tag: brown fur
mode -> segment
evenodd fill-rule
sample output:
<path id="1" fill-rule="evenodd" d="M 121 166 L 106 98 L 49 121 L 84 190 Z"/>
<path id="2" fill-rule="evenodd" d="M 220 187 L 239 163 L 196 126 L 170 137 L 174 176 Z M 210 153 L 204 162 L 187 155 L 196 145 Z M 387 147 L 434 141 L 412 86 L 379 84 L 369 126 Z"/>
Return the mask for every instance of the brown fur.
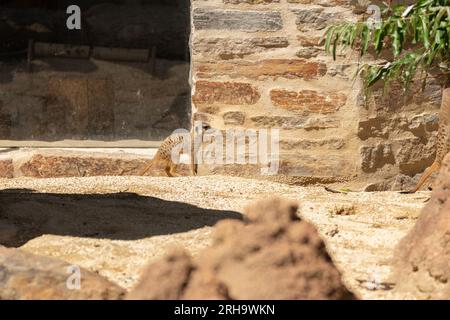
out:
<path id="1" fill-rule="evenodd" d="M 166 173 L 168 177 L 173 177 L 180 176 L 176 171 L 176 164 L 179 163 L 180 158 L 180 154 L 176 155 L 175 164 L 172 160 L 172 149 L 176 146 L 180 144 L 184 143 L 184 135 L 180 134 L 176 134 L 170 136 L 163 141 L 158 150 L 156 154 L 149 164 L 140 172 L 140 175 L 144 175 L 153 167 L 162 167 Z"/>
<path id="2" fill-rule="evenodd" d="M 421 177 L 415 188 L 406 193 L 414 193 L 418 191 L 424 184 L 433 173 L 439 171 L 441 167 L 442 162 L 447 153 L 450 152 L 450 88 L 446 88 L 448 89 L 444 89 L 442 96 L 442 102 L 439 115 L 439 126 L 436 158 L 434 162 L 431 166 L 427 168 Z"/>
<path id="3" fill-rule="evenodd" d="M 176 172 L 176 165 L 180 163 L 180 159 L 181 153 L 175 155 L 175 161 L 172 161 L 172 149 L 180 144 L 184 144 L 185 134 L 173 134 L 165 139 L 160 146 L 156 154 L 152 160 L 140 173 L 141 176 L 146 174 L 152 167 L 164 168 L 165 173 L 170 177 L 177 177 L 181 175 Z M 197 172 L 197 168 L 194 149 L 194 134 L 195 130 L 192 130 L 190 135 L 191 137 L 191 143 L 190 147 L 191 149 L 190 160 L 191 174 L 196 176 Z M 202 124 L 202 130 L 201 134 L 203 135 L 204 131 L 208 130 L 211 127 L 207 124 Z"/>

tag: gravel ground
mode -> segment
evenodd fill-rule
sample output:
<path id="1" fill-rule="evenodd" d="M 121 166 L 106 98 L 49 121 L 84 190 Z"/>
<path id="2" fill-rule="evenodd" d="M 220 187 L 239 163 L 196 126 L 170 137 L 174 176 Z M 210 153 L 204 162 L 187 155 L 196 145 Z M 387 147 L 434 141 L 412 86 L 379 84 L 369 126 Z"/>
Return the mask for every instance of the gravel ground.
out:
<path id="1" fill-rule="evenodd" d="M 0 207 L 0 223 L 10 211 L 8 223 L 19 230 L 16 246 L 33 253 L 56 257 L 97 272 L 126 288 L 132 287 L 138 278 L 141 270 L 149 261 L 161 257 L 170 246 L 184 246 L 194 255 L 209 244 L 212 227 L 219 219 L 239 218 L 243 208 L 249 201 L 271 194 L 298 200 L 300 204 L 299 214 L 316 225 L 323 237 L 347 285 L 364 299 L 404 298 L 400 294 L 393 295 L 391 288 L 395 284 L 389 277 L 392 252 L 396 244 L 414 224 L 430 192 L 421 192 L 414 195 L 403 195 L 393 192 L 335 194 L 326 191 L 321 187 L 300 187 L 264 181 L 222 176 L 205 176 L 201 177 L 166 178 L 162 177 L 107 177 L 40 179 L 0 179 L 0 189 L 3 189 Z"/>

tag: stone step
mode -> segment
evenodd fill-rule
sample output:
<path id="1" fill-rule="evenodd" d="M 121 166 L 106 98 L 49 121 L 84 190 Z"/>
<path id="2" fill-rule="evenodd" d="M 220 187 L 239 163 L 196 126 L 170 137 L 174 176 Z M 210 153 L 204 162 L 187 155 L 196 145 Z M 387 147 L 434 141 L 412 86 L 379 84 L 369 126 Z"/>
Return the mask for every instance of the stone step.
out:
<path id="1" fill-rule="evenodd" d="M 37 149 L 31 148 L 11 148 L 9 149 L 0 149 L 0 178 L 7 178 L 28 177 L 37 178 L 81 177 L 96 176 L 118 176 L 123 175 L 128 176 L 137 175 L 153 157 L 158 149 L 119 149 L 113 148 L 109 149 L 86 149 L 74 148 L 66 149 L 62 148 L 54 149 L 41 148 Z M 147 175 L 162 176 L 166 175 L 161 168 L 156 168 Z M 183 174 L 188 173 L 188 166 L 181 164 Z"/>

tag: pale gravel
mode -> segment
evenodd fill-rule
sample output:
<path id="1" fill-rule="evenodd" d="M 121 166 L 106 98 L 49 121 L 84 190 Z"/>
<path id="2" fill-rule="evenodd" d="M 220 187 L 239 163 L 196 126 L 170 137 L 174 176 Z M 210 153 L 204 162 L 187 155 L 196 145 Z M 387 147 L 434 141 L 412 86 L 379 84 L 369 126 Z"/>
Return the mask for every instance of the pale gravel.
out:
<path id="1" fill-rule="evenodd" d="M 301 216 L 316 225 L 343 276 L 344 282 L 363 299 L 403 298 L 404 296 L 389 290 L 391 259 L 394 247 L 414 224 L 430 192 L 421 192 L 414 195 L 403 195 L 393 192 L 335 194 L 327 192 L 321 187 L 303 187 L 258 180 L 220 176 L 185 177 L 179 178 L 151 177 L 103 177 L 44 179 L 19 178 L 15 179 L 0 179 L 0 189 L 32 189 L 41 193 L 100 194 L 123 192 L 155 197 L 166 200 L 182 202 L 208 209 L 228 210 L 242 212 L 243 207 L 252 200 L 270 195 L 278 195 L 299 201 Z M 176 245 L 185 247 L 194 255 L 210 244 L 211 227 L 201 227 L 194 230 L 172 234 L 165 234 L 134 240 L 97 239 L 93 238 L 56 235 L 43 235 L 29 241 L 22 248 L 34 253 L 56 257 L 100 273 L 115 282 L 126 288 L 132 287 L 139 277 L 140 271 L 145 264 L 164 255 L 168 248 Z M 346 216 L 336 214 L 335 208 L 342 206 L 356 208 L 355 214 Z"/>

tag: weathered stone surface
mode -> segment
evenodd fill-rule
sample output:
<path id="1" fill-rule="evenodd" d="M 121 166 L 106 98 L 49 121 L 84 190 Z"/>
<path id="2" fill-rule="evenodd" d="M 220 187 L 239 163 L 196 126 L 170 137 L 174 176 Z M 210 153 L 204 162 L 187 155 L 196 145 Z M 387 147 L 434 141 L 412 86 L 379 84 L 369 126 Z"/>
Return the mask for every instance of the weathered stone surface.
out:
<path id="1" fill-rule="evenodd" d="M 327 71 L 326 65 L 320 62 L 311 61 L 304 59 L 268 59 L 255 62 L 245 62 L 241 61 L 237 62 L 205 63 L 200 63 L 194 66 L 194 71 L 197 77 L 202 78 L 208 78 L 225 75 L 232 78 L 243 77 L 251 79 L 279 78 L 296 79 L 302 79 L 309 80 L 321 77 L 325 75 Z"/>
<path id="2" fill-rule="evenodd" d="M 355 161 L 353 161 L 347 157 L 334 153 L 329 153 L 325 156 L 311 152 L 306 153 L 300 151 L 296 153 L 294 152 L 281 161 L 278 174 L 285 176 L 300 177 L 312 177 L 317 179 L 320 178 L 327 178 L 329 182 L 341 180 L 343 178 L 352 177 L 356 171 Z"/>
<path id="3" fill-rule="evenodd" d="M 328 71 L 328 75 L 333 77 L 337 77 L 347 80 L 351 79 L 350 78 L 350 74 L 349 70 L 351 67 L 352 66 L 348 64 L 344 64 L 342 65 L 333 65 L 329 67 Z"/>
<path id="4" fill-rule="evenodd" d="M 361 162 L 361 167 L 364 172 L 373 172 L 380 168 L 384 167 L 387 164 L 394 164 L 395 160 L 391 144 L 387 143 L 379 143 L 373 146 L 363 146 L 360 148 Z"/>
<path id="5" fill-rule="evenodd" d="M 398 245 L 395 251 L 394 260 L 393 279 L 397 284 L 395 290 L 406 294 L 410 294 L 420 299 L 450 299 L 450 194 L 450 156 L 447 154 L 433 191 L 431 199 L 422 212 L 415 226 Z"/>
<path id="6" fill-rule="evenodd" d="M 213 121 L 214 116 L 208 113 L 196 112 L 193 116 L 193 118 L 194 122 L 198 121 L 211 124 L 210 123 Z"/>
<path id="7" fill-rule="evenodd" d="M 286 37 L 262 37 L 242 39 L 230 38 L 201 38 L 199 37 L 194 39 L 192 49 L 194 54 L 207 54 L 208 56 L 217 57 L 224 60 L 231 59 L 242 58 L 248 55 L 262 52 L 274 49 L 287 47 L 290 43 Z"/>
<path id="8" fill-rule="evenodd" d="M 314 58 L 318 56 L 322 51 L 321 49 L 312 47 L 305 47 L 307 48 L 302 48 L 297 51 L 296 56 L 300 58 L 307 59 Z"/>
<path id="9" fill-rule="evenodd" d="M 211 105 L 207 104 L 197 103 L 196 106 L 198 111 L 204 114 L 215 115 L 219 113 L 221 108 L 217 105 Z"/>
<path id="10" fill-rule="evenodd" d="M 258 128 L 275 128 L 291 130 L 294 129 L 298 129 L 315 130 L 329 128 L 338 128 L 341 124 L 340 120 L 336 118 L 330 117 L 323 118 L 311 117 L 300 117 L 278 116 L 255 116 L 250 118 L 254 126 Z"/>
<path id="11" fill-rule="evenodd" d="M 395 191 L 399 191 L 412 190 L 416 184 L 418 180 L 417 178 L 408 176 L 403 174 L 398 174 L 391 180 L 390 187 L 388 190 Z M 382 191 L 388 191 L 386 190 L 379 190 Z"/>
<path id="12" fill-rule="evenodd" d="M 323 40 L 322 37 L 312 36 L 311 36 L 303 34 L 302 35 L 298 35 L 297 38 L 301 45 L 301 46 L 306 47 L 320 47 L 321 41 Z"/>
<path id="13" fill-rule="evenodd" d="M 359 120 L 358 127 L 358 137 L 363 140 L 366 140 L 372 137 L 388 139 L 388 138 L 398 136 L 398 133 L 403 132 L 410 132 L 422 139 L 428 139 L 438 127 L 438 114 L 426 112 L 418 115 L 414 114 L 410 116 L 402 115 L 394 116 L 390 117 L 386 116 L 378 116 Z"/>
<path id="14" fill-rule="evenodd" d="M 224 10 L 212 9 L 198 8 L 193 11 L 193 21 L 195 29 L 239 30 L 252 32 L 269 31 L 277 31 L 282 29 L 283 23 L 280 12 L 269 12 L 247 11 Z"/>
<path id="15" fill-rule="evenodd" d="M 182 296 L 185 285 L 188 283 L 190 275 L 195 270 L 190 256 L 183 250 L 176 248 L 156 263 L 148 266 L 143 272 L 145 279 L 137 284 L 134 289 L 127 295 L 127 299 L 132 300 L 144 299 L 153 300 L 171 300 L 178 299 Z"/>
<path id="16" fill-rule="evenodd" d="M 245 121 L 246 117 L 245 113 L 237 111 L 233 111 L 229 112 L 226 112 L 223 116 L 224 124 L 227 125 L 243 125 Z"/>
<path id="17" fill-rule="evenodd" d="M 330 113 L 338 111 L 346 103 L 347 99 L 346 95 L 339 93 L 323 93 L 312 90 L 304 90 L 296 92 L 279 89 L 275 89 L 270 92 L 272 103 L 276 106 L 292 111 L 306 112 L 305 111 L 316 113 Z"/>
<path id="18" fill-rule="evenodd" d="M 70 269 L 71 265 L 62 261 L 56 259 L 39 256 L 21 251 L 17 249 L 8 249 L 0 246 L 0 299 L 5 300 L 75 300 L 83 299 L 104 300 L 114 300 L 121 299 L 125 293 L 123 289 L 94 273 L 80 268 L 81 276 L 81 289 L 70 289 L 66 286 L 71 273 Z"/>
<path id="19" fill-rule="evenodd" d="M 300 140 L 296 139 L 285 139 L 280 141 L 280 147 L 285 150 L 292 150 L 296 149 L 303 150 L 307 150 L 317 148 L 322 148 L 338 150 L 343 148 L 346 144 L 344 139 L 338 138 L 333 138 L 331 139 L 319 139 L 315 140 L 307 139 Z"/>
<path id="20" fill-rule="evenodd" d="M 313 7 L 315 8 L 302 9 L 298 9 L 292 10 L 296 16 L 296 23 L 298 30 L 302 31 L 306 31 L 311 29 L 316 30 L 321 30 L 325 28 L 334 21 L 338 19 L 338 17 L 335 13 L 325 12 L 323 8 L 319 8 Z"/>
<path id="21" fill-rule="evenodd" d="M 78 152 L 60 151 L 62 150 L 47 151 L 43 150 L 32 155 L 30 159 L 23 163 L 19 168 L 22 175 L 29 177 L 41 178 L 58 177 L 73 177 L 96 176 L 104 175 L 108 176 L 113 175 L 137 175 L 143 167 L 151 159 L 139 158 L 129 155 L 116 155 L 97 153 L 97 154 Z"/>
<path id="22" fill-rule="evenodd" d="M 393 191 L 401 191 L 410 190 L 414 188 L 418 180 L 418 176 L 414 177 L 414 178 L 403 174 L 399 174 L 392 178 L 384 179 L 381 181 L 368 184 L 364 189 L 365 192 Z"/>
<path id="23" fill-rule="evenodd" d="M 417 81 L 411 84 L 407 95 L 405 96 L 403 84 L 397 82 L 393 82 L 390 84 L 388 92 L 383 92 L 382 88 L 375 87 L 372 91 L 368 101 L 364 101 L 362 91 L 359 95 L 359 102 L 360 106 L 378 113 L 383 113 L 389 116 L 397 116 L 393 112 L 412 110 L 417 110 L 418 106 L 422 109 L 438 110 L 442 97 L 441 86 L 431 78 L 424 91 L 422 88 L 422 81 Z"/>
<path id="24" fill-rule="evenodd" d="M 218 82 L 196 81 L 195 92 L 193 98 L 193 102 L 197 104 L 207 104 L 218 103 L 230 105 L 239 105 L 243 104 L 250 105 L 255 104 L 260 99 L 260 95 L 256 88 L 250 84 L 246 83 L 228 82 Z"/>
<path id="25" fill-rule="evenodd" d="M 235 4 L 247 3 L 248 4 L 265 4 L 274 3 L 278 3 L 281 1 L 279 0 L 223 0 L 224 3 Z"/>
<path id="26" fill-rule="evenodd" d="M 395 155 L 396 161 L 398 162 L 400 171 L 401 173 L 410 174 L 414 174 L 423 171 L 427 167 L 432 164 L 436 156 L 436 136 L 433 136 L 428 140 L 426 144 L 423 143 L 421 138 L 416 137 L 412 138 L 394 140 L 400 146 Z"/>
<path id="27" fill-rule="evenodd" d="M 133 299 L 163 299 L 168 297 L 176 299 L 345 299 L 355 299 L 354 295 L 342 284 L 340 273 L 334 265 L 321 238 L 313 225 L 298 218 L 296 214 L 298 206 L 295 202 L 274 198 L 255 203 L 246 209 L 246 222 L 222 221 L 216 226 L 213 245 L 200 254 L 196 259 L 189 258 L 184 252 L 175 252 L 163 259 L 150 265 L 142 276 L 141 282 L 127 297 Z"/>
<path id="28" fill-rule="evenodd" d="M 314 4 L 319 5 L 326 7 L 330 7 L 339 5 L 346 6 L 347 6 L 354 3 L 356 1 L 352 0 L 287 0 L 288 3 L 310 4 Z"/>
<path id="29" fill-rule="evenodd" d="M 14 175 L 14 170 L 13 163 L 12 159 L 0 159 L 0 178 L 12 178 Z"/>

